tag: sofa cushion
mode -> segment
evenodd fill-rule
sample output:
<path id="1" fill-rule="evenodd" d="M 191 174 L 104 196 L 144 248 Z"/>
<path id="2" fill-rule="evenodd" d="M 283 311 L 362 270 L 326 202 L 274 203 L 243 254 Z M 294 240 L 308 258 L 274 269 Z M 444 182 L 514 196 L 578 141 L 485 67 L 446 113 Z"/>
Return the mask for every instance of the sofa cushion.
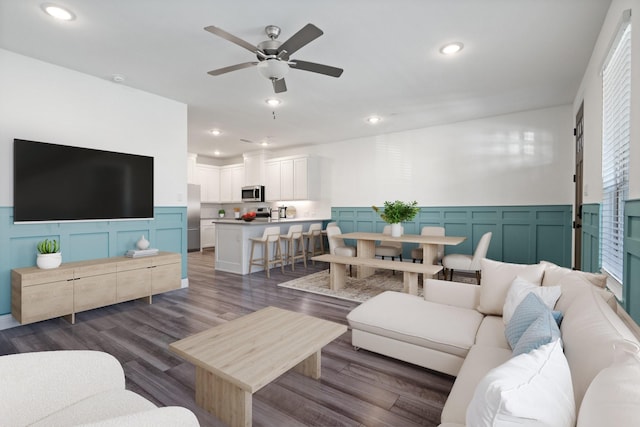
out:
<path id="1" fill-rule="evenodd" d="M 552 310 L 561 295 L 561 286 L 553 286 L 543 287 L 529 282 L 518 276 L 514 280 L 509 289 L 507 295 L 503 309 L 503 320 L 506 325 L 508 323 L 516 308 L 522 301 L 528 293 L 533 293 L 539 296 L 544 303 Z"/>
<path id="2" fill-rule="evenodd" d="M 511 348 L 514 348 L 524 333 L 535 320 L 542 315 L 550 311 L 541 299 L 537 295 L 529 293 L 517 307 L 511 319 L 505 329 L 505 336 Z"/>
<path id="3" fill-rule="evenodd" d="M 522 335 L 513 349 L 513 355 L 516 356 L 523 353 L 527 353 L 553 341 L 560 338 L 560 331 L 550 310 L 539 316 L 526 330 Z"/>
<path id="4" fill-rule="evenodd" d="M 640 358 L 639 354 L 640 348 L 635 342 L 621 341 L 615 345 L 615 361 L 611 366 L 604 369 L 596 376 L 587 390 L 581 405 L 577 423 L 577 427 L 597 427 L 604 426 L 627 427 L 634 427 L 638 425 L 640 418 L 640 373 Z"/>
<path id="5" fill-rule="evenodd" d="M 503 315 L 503 308 L 509 288 L 516 277 L 519 276 L 525 280 L 540 286 L 545 266 L 537 264 L 533 265 L 514 264 L 495 261 L 487 259 L 481 259 L 482 275 L 482 280 L 480 288 L 480 302 L 477 310 L 485 314 L 499 315 Z"/>
<path id="6" fill-rule="evenodd" d="M 73 404 L 53 413 L 31 425 L 33 427 L 59 427 L 92 423 L 102 420 L 116 417 L 124 415 L 128 415 L 156 408 L 154 404 L 136 393 L 122 389 L 97 394 Z"/>
<path id="7" fill-rule="evenodd" d="M 506 339 L 505 332 L 505 325 L 500 316 L 485 316 L 481 323 L 476 336 L 476 344 L 487 346 L 497 347 L 512 350 Z"/>
<path id="8" fill-rule="evenodd" d="M 450 306 L 426 301 L 421 297 L 393 291 L 386 291 L 361 304 L 347 315 L 347 320 L 352 328 L 391 338 L 462 357 L 466 356 L 470 347 L 474 344 L 477 331 L 483 317 L 477 310 Z"/>
<path id="9" fill-rule="evenodd" d="M 565 312 L 567 308 L 572 302 L 576 298 L 581 294 L 585 292 L 589 289 L 594 289 L 597 295 L 601 297 L 611 308 L 615 312 L 617 312 L 617 301 L 613 293 L 607 289 L 598 288 L 593 285 L 581 275 L 570 273 L 571 274 L 564 275 L 559 283 L 562 290 L 562 295 L 558 300 L 555 308 L 560 311 Z"/>
<path id="10" fill-rule="evenodd" d="M 441 420 L 442 423 L 454 423 L 465 424 L 465 416 L 467 408 L 473 397 L 474 391 L 482 379 L 489 371 L 507 361 L 511 358 L 512 354 L 510 349 L 499 348 L 480 345 L 474 345 L 470 350 L 467 357 L 464 361 L 445 404 L 442 411 Z"/>
<path id="11" fill-rule="evenodd" d="M 571 367 L 574 393 L 576 400 L 576 406 L 579 407 L 583 397 L 593 378 L 603 369 L 609 366 L 613 360 L 614 344 L 624 339 L 637 343 L 637 340 L 619 317 L 602 298 L 599 293 L 600 289 L 593 286 L 582 287 L 582 292 L 574 294 L 574 298 L 567 306 L 561 326 L 565 354 Z"/>
<path id="12" fill-rule="evenodd" d="M 563 277 L 568 274 L 571 274 L 579 276 L 594 285 L 600 288 L 605 288 L 607 279 L 606 275 L 599 273 L 592 273 L 569 269 L 570 268 L 561 267 L 551 262 L 545 261 L 541 261 L 540 264 L 544 266 L 545 270 L 542 282 L 542 286 L 551 286 L 560 284 Z"/>
<path id="13" fill-rule="evenodd" d="M 506 425 L 532 425 L 562 427 L 573 427 L 575 423 L 575 408 L 569 367 L 562 351 L 561 341 L 558 339 L 529 353 L 525 353 L 515 357 L 489 372 L 481 381 L 475 389 L 473 397 L 466 411 L 466 427 Z"/>

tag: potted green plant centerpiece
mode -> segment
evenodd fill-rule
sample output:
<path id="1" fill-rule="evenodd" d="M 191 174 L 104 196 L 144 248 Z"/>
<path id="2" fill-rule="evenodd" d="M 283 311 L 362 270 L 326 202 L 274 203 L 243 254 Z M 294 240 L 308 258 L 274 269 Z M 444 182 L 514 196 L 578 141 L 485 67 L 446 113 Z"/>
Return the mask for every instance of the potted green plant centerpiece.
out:
<path id="1" fill-rule="evenodd" d="M 223 209 L 219 209 L 218 212 L 220 218 L 223 218 L 225 215 L 225 210 Z"/>
<path id="2" fill-rule="evenodd" d="M 378 213 L 383 220 L 391 225 L 391 235 L 394 237 L 401 237 L 401 223 L 412 220 L 420 210 L 417 206 L 417 201 L 407 203 L 397 200 L 394 202 L 385 201 L 383 211 L 382 213 L 376 206 L 372 206 L 373 210 Z"/>
<path id="3" fill-rule="evenodd" d="M 62 259 L 60 251 L 60 247 L 58 241 L 54 239 L 53 240 L 45 239 L 37 244 L 37 266 L 42 269 L 50 269 L 59 267 L 61 263 Z"/>

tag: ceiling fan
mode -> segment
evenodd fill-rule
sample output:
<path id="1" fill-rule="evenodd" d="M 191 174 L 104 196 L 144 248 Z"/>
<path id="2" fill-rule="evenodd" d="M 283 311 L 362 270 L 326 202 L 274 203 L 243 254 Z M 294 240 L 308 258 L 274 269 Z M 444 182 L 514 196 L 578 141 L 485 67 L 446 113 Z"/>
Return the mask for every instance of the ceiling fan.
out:
<path id="1" fill-rule="evenodd" d="M 281 29 L 274 25 L 265 26 L 265 31 L 269 39 L 261 42 L 256 46 L 225 31 L 215 26 L 210 26 L 203 28 L 207 31 L 221 37 L 250 51 L 257 56 L 258 61 L 246 62 L 209 71 L 208 74 L 215 76 L 241 69 L 256 66 L 259 72 L 265 77 L 271 80 L 275 93 L 285 92 L 287 89 L 284 78 L 290 68 L 313 72 L 339 78 L 344 69 L 321 64 L 293 59 L 289 57 L 298 50 L 323 34 L 322 30 L 309 23 L 284 42 L 277 41 Z"/>

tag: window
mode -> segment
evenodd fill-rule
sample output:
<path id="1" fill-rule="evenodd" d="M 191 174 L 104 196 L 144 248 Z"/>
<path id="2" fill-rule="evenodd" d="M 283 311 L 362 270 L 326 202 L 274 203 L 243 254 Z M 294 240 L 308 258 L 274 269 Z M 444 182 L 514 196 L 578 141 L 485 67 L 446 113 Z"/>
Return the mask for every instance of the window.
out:
<path id="1" fill-rule="evenodd" d="M 630 126 L 631 47 L 631 26 L 627 12 L 620 28 L 620 32 L 614 41 L 602 71 L 603 85 L 603 115 L 602 170 L 603 190 L 601 236 L 601 266 L 609 275 L 621 284 L 623 280 L 624 203 L 628 197 Z"/>

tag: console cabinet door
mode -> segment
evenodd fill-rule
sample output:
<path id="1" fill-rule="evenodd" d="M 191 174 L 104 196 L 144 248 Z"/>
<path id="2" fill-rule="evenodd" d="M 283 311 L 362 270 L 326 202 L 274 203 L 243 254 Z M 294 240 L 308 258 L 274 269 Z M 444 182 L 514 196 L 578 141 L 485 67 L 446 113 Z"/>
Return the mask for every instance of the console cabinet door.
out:
<path id="1" fill-rule="evenodd" d="M 73 313 L 73 280 L 65 280 L 63 281 L 53 282 L 30 286 L 26 287 L 22 289 L 22 302 L 21 319 L 17 319 L 23 324 L 30 323 L 62 316 L 68 315 Z"/>
<path id="2" fill-rule="evenodd" d="M 74 280 L 74 312 L 79 312 L 114 304 L 116 303 L 116 292 L 117 276 L 114 271 L 112 274 L 84 277 Z"/>
<path id="3" fill-rule="evenodd" d="M 151 278 L 152 260 L 147 258 L 129 260 L 118 264 L 117 281 L 117 287 L 116 298 L 117 302 L 121 302 L 144 297 L 151 295 Z"/>
<path id="4" fill-rule="evenodd" d="M 152 286 L 152 293 L 153 295 L 181 288 L 181 263 L 171 263 L 173 264 L 156 265 L 151 271 L 152 276 L 151 280 Z"/>

